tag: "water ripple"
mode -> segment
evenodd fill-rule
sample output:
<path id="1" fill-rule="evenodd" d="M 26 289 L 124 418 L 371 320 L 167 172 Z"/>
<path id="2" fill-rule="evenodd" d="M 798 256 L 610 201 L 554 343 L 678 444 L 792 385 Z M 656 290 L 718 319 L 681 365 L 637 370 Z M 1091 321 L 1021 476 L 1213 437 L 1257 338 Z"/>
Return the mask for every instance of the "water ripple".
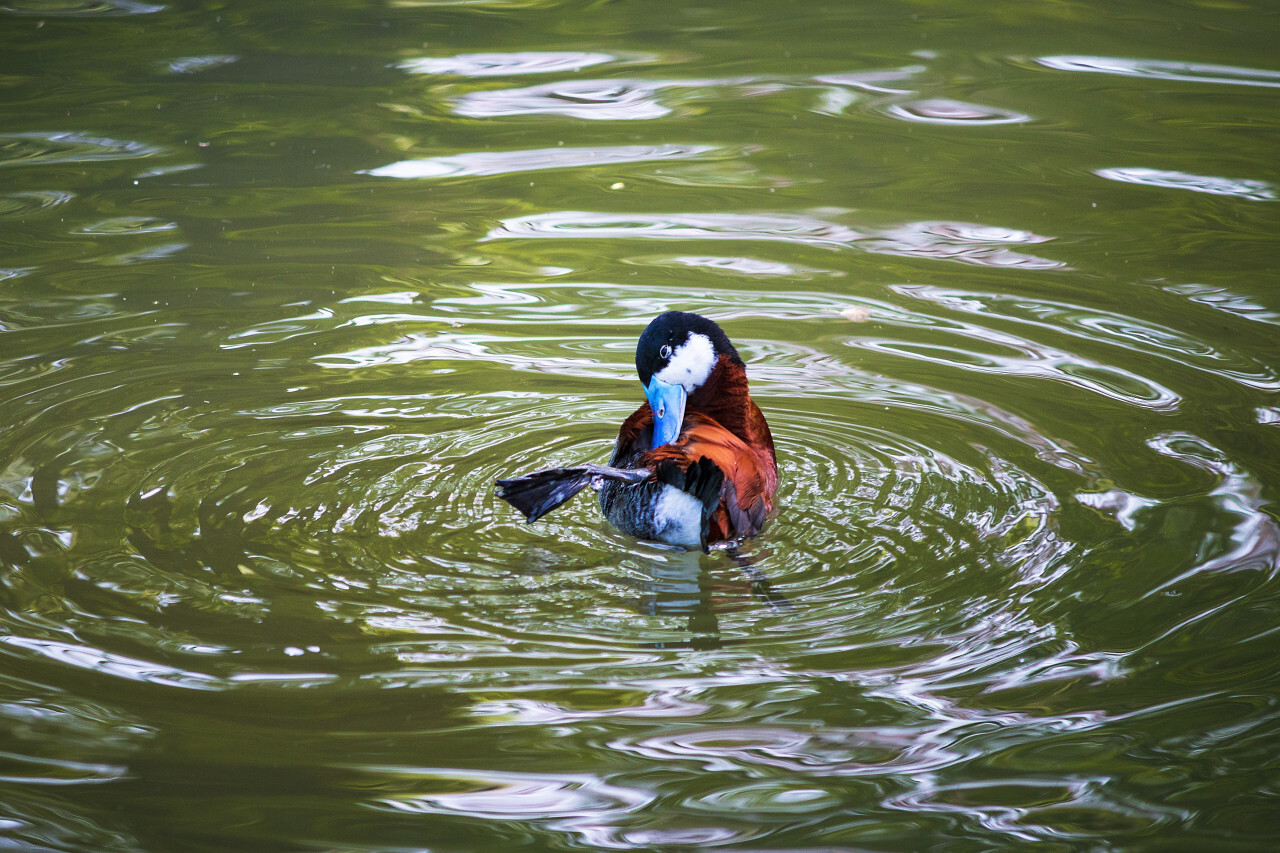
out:
<path id="1" fill-rule="evenodd" d="M 795 280 L 803 280 L 818 277 L 844 277 L 844 272 L 748 257 L 728 256 L 685 255 L 681 256 L 649 256 L 629 258 L 624 262 L 647 265 L 690 267 L 744 276 L 763 278 L 785 277 Z"/>
<path id="2" fill-rule="evenodd" d="M 89 784 L 113 782 L 127 776 L 127 768 L 118 764 L 95 763 L 65 759 L 51 759 L 4 752 L 0 752 L 0 783 L 17 783 L 25 785 L 62 785 L 75 786 Z M 0 822 L 0 830 L 6 828 Z"/>
<path id="3" fill-rule="evenodd" d="M 1036 61 L 1046 67 L 1058 70 L 1113 74 L 1117 75 L 1143 77 L 1153 79 L 1226 84 L 1261 87 L 1280 87 L 1280 71 L 1204 63 L 1073 55 L 1039 57 Z"/>
<path id="4" fill-rule="evenodd" d="M 558 211 L 507 219 L 487 234 L 485 239 L 528 238 L 580 239 L 584 238 L 766 240 L 790 242 L 836 248 L 850 245 L 866 236 L 845 226 L 812 216 L 785 214 L 618 214 L 575 211 Z"/>
<path id="5" fill-rule="evenodd" d="M 1229 290 L 1223 287 L 1197 283 L 1166 285 L 1163 290 L 1184 296 L 1190 301 L 1239 318 L 1271 325 L 1280 325 L 1280 312 L 1268 308 L 1252 298 Z"/>
<path id="6" fill-rule="evenodd" d="M 1234 462 L 1223 452 L 1200 437 L 1186 433 L 1167 433 L 1151 439 L 1148 444 L 1158 452 L 1214 475 L 1218 480 L 1206 497 L 1217 508 L 1214 517 L 1225 521 L 1230 536 L 1222 537 L 1215 531 L 1206 531 L 1204 546 L 1192 567 L 1147 592 L 1147 597 L 1157 596 L 1185 584 L 1188 580 L 1204 573 L 1251 571 L 1271 578 L 1280 572 L 1280 525 L 1268 509 L 1270 505 L 1263 486 L 1251 473 Z M 1199 613 L 1197 618 L 1206 618 L 1212 611 Z"/>
<path id="7" fill-rule="evenodd" d="M 522 89 L 510 89 L 475 92 L 452 99 L 454 112 L 467 117 L 484 118 L 518 115 L 555 115 L 600 121 L 657 119 L 670 114 L 672 110 L 658 101 L 656 92 L 670 84 L 639 80 L 606 79 L 561 81 Z"/>
<path id="8" fill-rule="evenodd" d="M 99 236 L 114 236 L 159 233 L 175 230 L 179 227 L 177 223 L 165 221 L 156 217 L 138 216 L 121 216 L 78 227 L 75 233 Z"/>
<path id="9" fill-rule="evenodd" d="M 553 51 L 520 51 L 504 53 L 474 53 L 440 57 L 426 57 L 404 60 L 396 63 L 396 67 L 413 74 L 434 74 L 473 77 L 503 76 L 577 71 L 583 68 L 618 61 L 621 57 L 611 54 L 595 52 Z"/>
<path id="10" fill-rule="evenodd" d="M 717 813 L 747 813 L 758 819 L 773 819 L 792 824 L 798 816 L 823 812 L 839 807 L 842 797 L 836 790 L 825 790 L 812 782 L 802 782 L 791 780 L 771 780 L 723 788 L 686 802 L 689 808 Z"/>
<path id="11" fill-rule="evenodd" d="M 885 111 L 892 116 L 914 122 L 932 124 L 969 126 L 974 125 L 991 125 L 1021 123 L 1031 121 L 1031 117 L 1021 113 L 941 98 L 900 102 L 886 106 Z"/>
<path id="12" fill-rule="evenodd" d="M 54 0 L 50 3 L 45 0 L 10 0 L 0 7 L 0 12 L 29 16 L 68 17 L 109 17 L 131 15 L 154 14 L 165 10 L 167 6 L 140 2 L 136 0 Z"/>
<path id="13" fill-rule="evenodd" d="M 870 252 L 937 259 L 989 266 L 1044 270 L 1070 270 L 1068 266 L 1062 262 L 1010 250 L 1007 246 L 1040 243 L 1053 239 L 1026 231 L 960 222 L 937 221 L 933 222 L 915 222 L 884 230 L 872 236 L 864 246 Z"/>
<path id="14" fill-rule="evenodd" d="M 1147 833 L 1163 825 L 1178 824 L 1188 817 L 1187 811 L 1171 805 L 1140 801 L 1132 796 L 1117 797 L 1108 790 L 1108 776 L 1093 776 L 1057 782 L 1003 777 L 998 780 L 940 784 L 926 778 L 911 793 L 890 797 L 885 805 L 919 815 L 933 813 L 947 814 L 966 822 L 971 821 L 1010 840 L 1050 843 L 1072 838 L 1095 839 L 1099 826 L 1109 833 Z"/>
<path id="15" fill-rule="evenodd" d="M 162 153 L 163 148 L 134 141 L 91 136 L 72 131 L 0 134 L 0 167 L 16 165 L 41 165 L 53 163 L 73 163 L 142 158 Z"/>
<path id="16" fill-rule="evenodd" d="M 162 67 L 169 72 L 175 74 L 192 74 L 234 63 L 239 61 L 240 57 L 233 54 L 210 54 L 206 55 L 180 57 L 162 62 Z"/>
<path id="17" fill-rule="evenodd" d="M 1159 356 L 1179 365 L 1185 365 L 1262 390 L 1280 390 L 1280 373 L 1270 366 L 1241 352 L 1217 348 L 1168 326 L 1162 326 L 1125 315 L 1063 302 L 1012 295 L 954 290 L 921 285 L 894 286 L 893 291 L 963 312 L 1004 318 L 1049 332 L 1065 332 L 1083 340 L 1107 342 L 1126 350 L 1133 350 Z"/>
<path id="18" fill-rule="evenodd" d="M 0 196 L 0 218 L 14 218 L 23 219 L 35 213 L 65 204 L 75 198 L 75 193 L 55 190 L 17 192 Z"/>
<path id="19" fill-rule="evenodd" d="M 382 786 L 401 788 L 396 794 L 370 801 L 371 808 L 418 815 L 429 814 L 464 815 L 502 821 L 531 821 L 574 836 L 588 847 L 618 849 L 632 847 L 623 830 L 631 815 L 640 811 L 657 798 L 646 790 L 609 783 L 589 774 L 567 774 L 390 767 L 380 766 L 357 768 L 376 775 Z"/>
<path id="20" fill-rule="evenodd" d="M 609 165 L 694 158 L 719 150 L 712 145 L 659 145 L 606 146 L 598 147 L 564 147 L 507 151 L 487 151 L 398 161 L 384 166 L 359 172 L 379 177 L 406 178 L 440 178 L 462 176 L 485 176 L 561 168 L 586 168 Z"/>
<path id="21" fill-rule="evenodd" d="M 419 362 L 485 361 L 503 364 L 512 368 L 571 376 L 600 378 L 617 375 L 619 371 L 602 365 L 596 359 L 549 356 L 539 349 L 549 339 L 538 337 L 515 338 L 482 334 L 449 333 L 443 334 L 415 334 L 404 335 L 391 343 L 370 346 L 344 352 L 316 356 L 314 360 L 318 366 L 334 369 L 354 369 Z"/>
<path id="22" fill-rule="evenodd" d="M 738 240 L 777 241 L 829 248 L 858 248 L 871 253 L 937 259 L 989 266 L 1020 267 L 1030 269 L 1067 269 L 1066 264 L 1007 249 L 1009 245 L 1042 243 L 1052 239 L 1026 231 L 959 222 L 914 222 L 895 227 L 859 231 L 819 217 L 799 214 L 688 214 L 619 214 L 576 211 L 559 211 L 506 219 L 486 235 L 485 240 L 513 238 L 589 239 Z"/>
<path id="23" fill-rule="evenodd" d="M 60 584 L 71 615 L 43 624 L 20 607 L 7 614 L 0 652 L 30 668 L 67 667 L 103 679 L 189 691 L 298 690 L 309 708 L 355 683 L 384 695 L 439 684 L 463 698 L 454 731 L 529 748 L 500 769 L 399 764 L 385 728 L 341 732 L 341 750 L 367 756 L 360 764 L 329 757 L 380 820 L 471 819 L 598 850 L 660 844 L 744 844 L 806 821 L 833 821 L 833 805 L 854 791 L 878 814 L 969 817 L 1007 841 L 1060 839 L 1080 819 L 1138 832 L 1178 815 L 1114 793 L 1088 775 L 1064 771 L 1047 780 L 1024 770 L 1049 739 L 1071 737 L 1078 755 L 1122 714 L 1096 692 L 1133 676 L 1132 659 L 1089 642 L 1054 608 L 1083 585 L 1073 573 L 1097 543 L 1078 537 L 1073 511 L 1114 513 L 1124 531 L 1148 531 L 1166 508 L 1109 481 L 1100 466 L 1027 418 L 946 387 L 895 380 L 840 354 L 873 325 L 1028 348 L 1028 363 L 1052 348 L 990 329 L 998 321 L 1158 351 L 1212 355 L 1169 330 L 1046 298 L 1007 300 L 977 290 L 899 285 L 877 299 L 822 292 L 710 290 L 691 298 L 681 286 L 635 294 L 612 283 L 460 283 L 415 291 L 401 281 L 240 328 L 235 343 L 261 347 L 244 362 L 267 370 L 290 336 L 324 332 L 310 366 L 367 368 L 361 386 L 339 371 L 306 371 L 287 392 L 226 381 L 232 407 L 158 362 L 145 382 L 31 391 L 48 406 L 65 401 L 57 427 L 33 413 L 19 424 L 22 454 L 2 471 L 0 546 L 25 561 L 0 581 L 15 602 L 45 602 Z M 628 540 L 602 522 L 593 501 L 581 497 L 531 528 L 492 496 L 492 479 L 517 467 L 606 458 L 616 423 L 641 401 L 629 357 L 652 302 L 703 308 L 733 330 L 778 440 L 784 513 L 736 557 L 682 553 Z M 1207 478 L 1204 546 L 1194 566 L 1177 565 L 1156 600 L 1194 589 L 1204 576 L 1275 575 L 1280 545 L 1261 484 L 1207 441 L 1169 431 L 1150 444 L 1154 452 Z M 31 778 L 110 779 L 127 757 L 92 754 L 17 768 Z M 785 343 L 753 324 L 779 317 L 816 344 Z M 752 597 L 762 575 L 793 603 L 783 611 Z M 1002 785 L 974 780 L 973 771 L 1003 761 Z M 90 426 L 69 449 L 63 424 L 79 417 Z M 73 315 L 82 300 L 49 302 L 48 316 Z M 917 303 L 988 325 L 911 310 Z M 496 375 L 492 364 L 545 373 Z M 654 809 L 669 801 L 674 815 L 655 824 Z M 965 237 L 1018 239 L 999 229 Z"/>
<path id="24" fill-rule="evenodd" d="M 819 83 L 858 89 L 877 94 L 901 95 L 910 94 L 912 90 L 890 87 L 885 84 L 905 80 L 920 74 L 926 70 L 925 65 L 911 65 L 896 69 L 863 71 L 821 75 L 812 79 Z"/>
<path id="25" fill-rule="evenodd" d="M 1139 167 L 1100 169 L 1095 172 L 1098 176 L 1119 182 L 1184 190 L 1215 195 L 1232 196 L 1257 201 L 1273 201 L 1277 199 L 1276 187 L 1266 181 L 1247 179 L 1234 179 Z"/>
<path id="26" fill-rule="evenodd" d="M 570 725 L 621 719 L 659 719 L 699 717 L 711 708 L 707 703 L 690 698 L 696 691 L 688 686 L 677 686 L 656 682 L 642 685 L 632 685 L 632 689 L 598 690 L 592 692 L 592 702 L 605 707 L 577 708 L 562 700 L 517 698 L 478 702 L 470 712 L 488 722 L 509 725 Z M 611 693 L 615 701 L 605 704 L 606 696 Z M 635 688 L 644 687 L 643 693 L 637 698 Z M 640 705 L 633 705 L 626 701 L 640 699 Z"/>
<path id="27" fill-rule="evenodd" d="M 211 690 L 220 687 L 220 680 L 206 675 L 95 648 L 47 639 L 8 635 L 0 638 L 0 643 L 36 653 L 59 663 L 126 679 L 190 689 Z"/>
<path id="28" fill-rule="evenodd" d="M 1056 380 L 1131 405 L 1156 411 L 1174 411 L 1181 405 L 1183 397 L 1161 383 L 1120 367 L 1107 364 L 1026 338 L 996 331 L 988 327 L 960 324 L 950 330 L 964 339 L 963 344 L 951 345 L 933 341 L 907 341 L 866 337 L 849 341 L 852 346 L 982 373 Z M 1006 348 L 1006 353 L 990 352 L 992 346 Z M 979 344 L 988 351 L 978 351 Z"/>

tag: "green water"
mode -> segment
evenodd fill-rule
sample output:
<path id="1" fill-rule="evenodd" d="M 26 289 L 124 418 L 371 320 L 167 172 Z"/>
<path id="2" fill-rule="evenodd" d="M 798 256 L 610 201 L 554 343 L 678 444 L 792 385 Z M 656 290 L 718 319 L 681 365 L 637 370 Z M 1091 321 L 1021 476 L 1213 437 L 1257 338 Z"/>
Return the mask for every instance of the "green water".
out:
<path id="1" fill-rule="evenodd" d="M 639 2 L 145 3 L 140 0 L 5 0 L 0 5 L 0 849 L 55 851 L 884 850 L 1272 850 L 1280 833 L 1280 280 L 1276 265 L 1280 201 L 1280 18 L 1271 4 L 1240 2 Z M 583 496 L 532 527 L 493 495 L 492 479 L 550 464 L 606 460 L 619 422 L 643 400 L 631 361 L 636 338 L 653 314 L 672 308 L 707 313 L 735 340 L 777 441 L 782 478 L 777 520 L 738 553 L 690 554 L 626 539 Z"/>

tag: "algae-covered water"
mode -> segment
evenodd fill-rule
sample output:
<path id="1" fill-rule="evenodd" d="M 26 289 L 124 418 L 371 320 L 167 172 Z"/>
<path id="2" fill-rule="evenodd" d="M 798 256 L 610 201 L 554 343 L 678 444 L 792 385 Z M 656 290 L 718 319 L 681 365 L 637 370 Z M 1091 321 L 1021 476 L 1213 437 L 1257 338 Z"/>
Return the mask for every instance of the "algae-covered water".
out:
<path id="1" fill-rule="evenodd" d="M 37 851 L 914 850 L 1272 850 L 1280 833 L 1280 246 L 1280 18 L 1271 4 L 1242 2 L 569 2 L 518 0 L 278 3 L 6 0 L 0 7 L 0 848 Z M 606 460 L 619 422 L 644 399 L 631 361 L 638 332 L 667 308 L 712 316 L 736 342 L 778 445 L 782 482 L 775 522 L 736 552 L 687 553 L 622 537 L 583 496 L 532 527 L 493 495 L 493 478 L 552 464 Z"/>

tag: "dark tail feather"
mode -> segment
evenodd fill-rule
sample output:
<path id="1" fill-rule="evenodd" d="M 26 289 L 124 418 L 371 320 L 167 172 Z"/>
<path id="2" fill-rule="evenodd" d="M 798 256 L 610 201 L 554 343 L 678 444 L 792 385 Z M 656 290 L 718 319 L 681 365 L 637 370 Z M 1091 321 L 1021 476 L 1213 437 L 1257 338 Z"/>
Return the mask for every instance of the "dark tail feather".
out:
<path id="1" fill-rule="evenodd" d="M 525 516 L 527 522 L 532 523 L 570 499 L 585 487 L 609 479 L 630 483 L 642 482 L 651 475 L 644 469 L 619 469 L 600 465 L 588 464 L 579 466 L 546 469 L 508 479 L 496 480 L 496 495 L 508 502 Z"/>

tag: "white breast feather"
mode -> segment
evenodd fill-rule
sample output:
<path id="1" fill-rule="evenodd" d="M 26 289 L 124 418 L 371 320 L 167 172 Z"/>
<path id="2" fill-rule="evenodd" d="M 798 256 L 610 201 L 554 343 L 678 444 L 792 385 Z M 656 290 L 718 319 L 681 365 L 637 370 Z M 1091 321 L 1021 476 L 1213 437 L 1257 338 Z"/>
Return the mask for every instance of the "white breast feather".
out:
<path id="1" fill-rule="evenodd" d="M 697 499 L 675 487 L 666 484 L 660 493 L 654 508 L 654 527 L 659 539 L 672 544 L 689 545 L 701 545 L 701 527 L 702 505 Z"/>

